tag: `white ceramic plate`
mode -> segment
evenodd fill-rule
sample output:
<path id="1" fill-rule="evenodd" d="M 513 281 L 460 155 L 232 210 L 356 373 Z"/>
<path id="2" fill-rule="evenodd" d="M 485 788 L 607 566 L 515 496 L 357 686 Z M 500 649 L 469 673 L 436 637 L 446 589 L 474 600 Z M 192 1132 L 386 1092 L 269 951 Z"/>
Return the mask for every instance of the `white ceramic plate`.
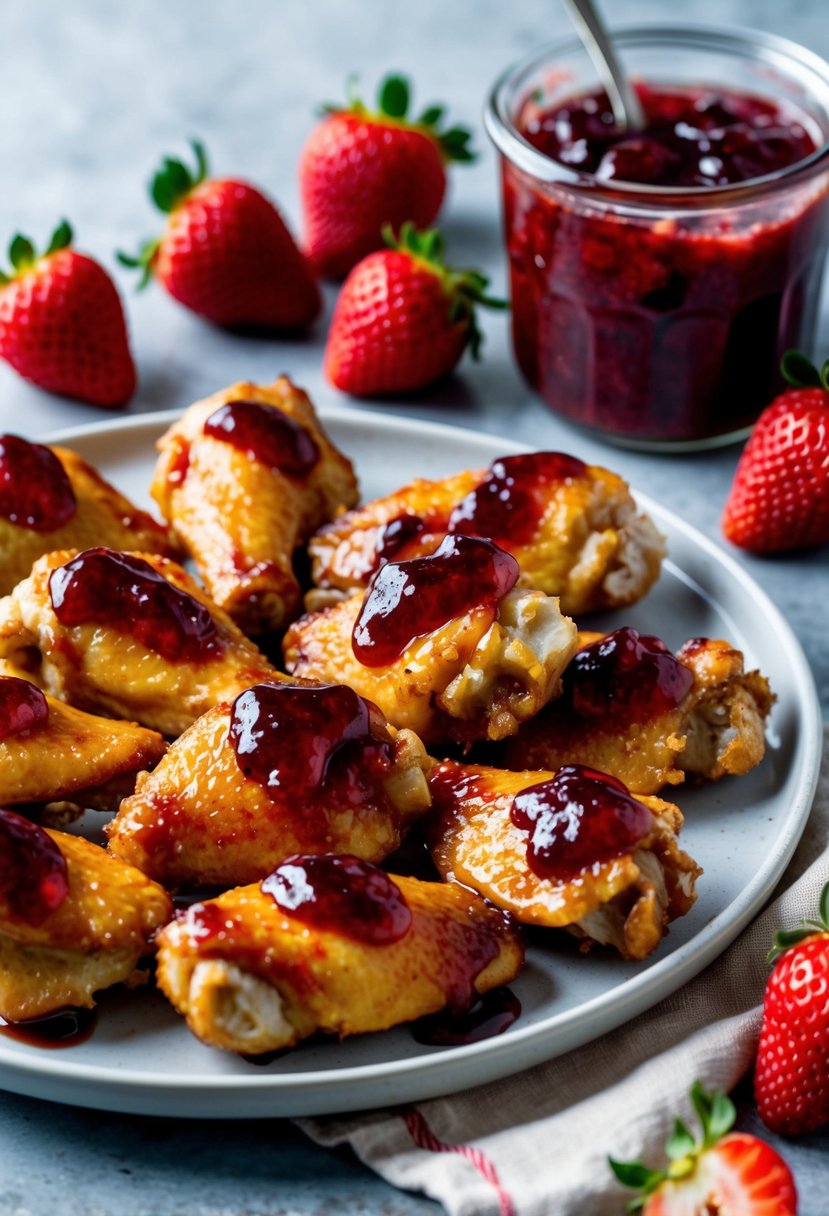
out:
<path id="1" fill-rule="evenodd" d="M 767 674 L 778 697 L 769 726 L 770 747 L 763 763 L 752 775 L 695 790 L 679 788 L 675 796 L 687 819 L 681 843 L 704 868 L 697 904 L 646 962 L 632 965 L 598 951 L 584 958 L 555 935 L 534 935 L 526 969 L 512 987 L 522 1003 L 522 1018 L 502 1036 L 464 1047 L 443 1049 L 417 1045 L 405 1027 L 377 1035 L 306 1045 L 264 1067 L 200 1045 L 158 992 L 104 993 L 99 1024 L 91 1040 L 70 1049 L 46 1051 L 0 1036 L 0 1085 L 16 1092 L 79 1105 L 141 1114 L 213 1118 L 314 1115 L 414 1101 L 491 1081 L 567 1051 L 613 1029 L 674 991 L 720 954 L 765 902 L 791 856 L 808 816 L 818 773 L 821 732 L 820 708 L 808 664 L 787 623 L 757 585 L 732 560 L 691 527 L 645 497 L 638 498 L 668 538 L 671 559 L 647 600 L 622 614 L 600 618 L 597 628 L 628 622 L 676 647 L 693 635 L 726 636 Z M 391 490 L 417 475 L 439 477 L 466 467 L 484 466 L 495 456 L 524 449 L 503 439 L 440 426 L 340 410 L 322 412 L 334 440 L 355 460 L 366 498 Z M 173 415 L 158 414 L 64 432 L 60 436 L 135 500 L 146 505 L 156 439 Z"/>

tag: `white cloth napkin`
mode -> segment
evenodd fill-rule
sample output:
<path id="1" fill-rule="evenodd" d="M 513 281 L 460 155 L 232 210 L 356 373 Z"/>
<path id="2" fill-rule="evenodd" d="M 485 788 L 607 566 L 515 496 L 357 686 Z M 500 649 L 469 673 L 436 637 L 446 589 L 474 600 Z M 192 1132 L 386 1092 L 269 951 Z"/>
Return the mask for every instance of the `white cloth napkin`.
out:
<path id="1" fill-rule="evenodd" d="M 829 877 L 829 731 L 827 727 L 820 784 L 806 831 L 779 887 L 780 894 L 718 960 L 678 992 L 624 1026 L 582 1048 L 513 1077 L 459 1094 L 386 1111 L 298 1122 L 315 1142 L 328 1146 L 348 1143 L 365 1163 L 397 1187 L 423 1192 L 442 1203 L 452 1216 L 617 1216 L 629 1195 L 613 1181 L 606 1158 L 659 1160 L 675 1114 L 693 1120 L 687 1095 L 694 1078 L 729 1092 L 752 1064 L 760 1022 L 760 1006 L 768 971 L 765 960 L 776 927 L 793 925 L 816 908 L 820 891 Z"/>

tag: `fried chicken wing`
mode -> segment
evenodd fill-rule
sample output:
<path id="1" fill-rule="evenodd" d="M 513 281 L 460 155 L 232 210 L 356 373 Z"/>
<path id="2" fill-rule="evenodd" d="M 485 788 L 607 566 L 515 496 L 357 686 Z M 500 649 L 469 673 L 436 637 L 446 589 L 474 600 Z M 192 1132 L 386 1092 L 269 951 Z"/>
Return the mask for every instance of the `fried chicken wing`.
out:
<path id="1" fill-rule="evenodd" d="M 37 560 L 30 575 L 0 602 L 0 655 L 26 671 L 47 692 L 79 708 L 134 720 L 166 735 L 177 736 L 213 704 L 229 699 L 256 681 L 284 679 L 223 612 L 217 608 L 178 563 L 152 554 L 128 554 L 93 548 L 82 553 L 72 551 L 54 552 Z"/>
<path id="2" fill-rule="evenodd" d="M 348 852 L 370 861 L 380 861 L 397 848 L 408 825 L 431 805 L 425 775 L 432 764 L 414 733 L 389 728 L 379 711 L 345 686 L 307 687 L 265 684 L 248 689 L 233 702 L 213 707 L 174 743 L 159 769 L 140 775 L 135 795 L 125 800 L 116 819 L 108 826 L 110 851 L 165 884 L 236 885 L 260 879 L 290 853 Z"/>
<path id="3" fill-rule="evenodd" d="M 432 855 L 439 872 L 448 881 L 470 887 L 524 923 L 564 929 L 586 941 L 614 946 L 626 959 L 643 959 L 658 946 L 668 922 L 687 912 L 695 901 L 694 881 L 703 872 L 676 842 L 683 817 L 677 807 L 660 799 L 631 795 L 618 780 L 575 764 L 559 770 L 515 773 L 483 766 L 467 766 L 447 761 L 433 770 L 430 780 L 434 809 L 428 827 Z"/>
<path id="4" fill-rule="evenodd" d="M 11 667 L 0 665 L 0 805 L 38 805 L 63 801 L 107 811 L 116 811 L 121 799 L 134 790 L 137 772 L 155 767 L 167 748 L 161 735 L 130 722 L 100 718 L 77 710 L 47 695 Z"/>
<path id="5" fill-rule="evenodd" d="M 164 890 L 137 870 L 109 856 L 104 850 L 82 838 L 43 828 L 8 810 L 0 810 L 0 1016 L 12 1022 L 45 1016 L 67 1006 L 92 1007 L 96 991 L 133 978 L 138 960 L 149 951 L 154 932 L 172 917 L 172 903 Z"/>
<path id="6" fill-rule="evenodd" d="M 514 586 L 519 573 L 513 558 L 485 540 L 465 537 L 447 537 L 433 556 L 388 564 L 379 571 L 364 598 L 360 593 L 294 623 L 286 633 L 283 649 L 287 670 L 298 676 L 345 683 L 376 704 L 395 727 L 412 729 L 427 743 L 505 738 L 558 693 L 561 673 L 577 647 L 575 623 L 560 613 L 558 600 L 539 591 Z"/>
<path id="7" fill-rule="evenodd" d="M 351 462 L 337 450 L 326 434 L 307 395 L 283 376 L 269 387 L 241 382 L 191 406 L 158 442 L 160 454 L 151 491 L 162 512 L 193 557 L 210 595 L 248 634 L 282 628 L 299 611 L 300 587 L 293 570 L 293 553 L 320 525 L 357 501 L 358 489 Z"/>
<path id="8" fill-rule="evenodd" d="M 29 573 L 35 560 L 49 551 L 103 544 L 114 549 L 135 549 L 176 558 L 180 551 L 169 530 L 135 506 L 77 454 L 63 447 L 34 444 L 14 435 L 0 436 L 0 595 L 5 595 Z"/>
<path id="9" fill-rule="evenodd" d="M 614 775 L 636 793 L 651 794 L 689 778 L 710 780 L 746 773 L 761 761 L 765 752 L 764 723 L 774 699 L 765 677 L 758 671 L 745 671 L 743 654 L 724 640 L 691 639 L 674 656 L 658 638 L 642 636 L 634 629 L 623 628 L 606 635 L 583 635 L 583 644 L 564 674 L 564 694 L 497 750 L 497 762 L 512 768 L 554 769 L 568 763 L 581 763 Z"/>
<path id="10" fill-rule="evenodd" d="M 460 888 L 389 875 L 353 857 L 290 857 L 262 883 L 231 890 L 212 901 L 193 906 L 159 935 L 158 984 L 198 1037 L 210 1045 L 253 1055 L 291 1046 L 318 1030 L 341 1036 L 382 1030 L 450 1006 L 464 1009 L 482 992 L 513 980 L 523 962 L 522 946 L 507 917 L 472 893 Z"/>
<path id="11" fill-rule="evenodd" d="M 521 584 L 561 598 L 562 611 L 572 615 L 631 604 L 642 597 L 657 579 L 665 552 L 664 541 L 647 515 L 640 514 L 624 480 L 615 474 L 559 453 L 541 452 L 495 459 L 488 470 L 467 471 L 440 481 L 418 479 L 395 493 L 352 510 L 321 529 L 309 544 L 314 584 L 325 591 L 310 592 L 308 608 L 322 607 L 331 602 L 331 592 L 350 594 L 365 588 L 378 566 L 387 560 L 413 557 L 433 552 L 446 533 L 476 535 L 490 538 L 513 555 L 521 566 Z"/>

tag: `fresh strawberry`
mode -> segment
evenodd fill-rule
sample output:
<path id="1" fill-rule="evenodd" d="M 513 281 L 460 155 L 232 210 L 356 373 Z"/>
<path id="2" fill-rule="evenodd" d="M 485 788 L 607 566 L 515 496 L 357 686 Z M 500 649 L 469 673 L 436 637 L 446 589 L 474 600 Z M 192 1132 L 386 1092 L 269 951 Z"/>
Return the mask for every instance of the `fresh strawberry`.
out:
<path id="1" fill-rule="evenodd" d="M 819 919 L 806 921 L 798 929 L 777 933 L 770 958 L 778 958 L 767 984 L 755 1076 L 755 1093 L 760 1116 L 769 1128 L 781 1134 L 792 1135 L 814 1130 L 829 1122 L 829 886 L 828 882 L 821 893 Z"/>
<path id="2" fill-rule="evenodd" d="M 488 280 L 475 271 L 447 269 L 443 257 L 443 241 L 436 230 L 419 233 L 406 222 L 397 243 L 388 227 L 385 234 L 389 248 L 370 255 L 357 265 L 344 283 L 334 312 L 325 353 L 325 371 L 330 381 L 345 392 L 361 396 L 404 392 L 426 386 L 453 369 L 468 344 L 477 359 L 482 338 L 476 323 L 475 303 L 504 308 L 505 302 L 484 295 Z"/>
<path id="3" fill-rule="evenodd" d="M 124 405 L 134 394 L 136 379 L 121 302 L 112 279 L 97 262 L 71 248 L 72 230 L 64 219 L 57 228 L 45 253 L 39 258 L 29 238 L 17 234 L 11 242 L 9 254 L 14 274 L 0 273 L 0 354 L 21 376 L 48 391 L 99 406 L 116 407 Z"/>
<path id="4" fill-rule="evenodd" d="M 123 265 L 142 268 L 141 288 L 154 274 L 173 297 L 190 310 L 223 327 L 295 330 L 308 326 L 318 314 L 321 302 L 319 292 L 309 267 L 273 204 L 251 185 L 234 179 L 210 179 L 203 145 L 193 142 L 196 164 L 195 174 L 178 160 L 167 158 L 150 184 L 150 194 L 157 207 L 170 216 L 160 239 L 146 242 L 137 257 L 117 254 Z"/>
<path id="5" fill-rule="evenodd" d="M 696 1081 L 689 1094 L 702 1128 L 702 1139 L 698 1142 L 681 1120 L 677 1119 L 666 1147 L 669 1165 L 663 1170 L 652 1170 L 638 1162 L 619 1162 L 609 1158 L 611 1169 L 622 1184 L 639 1189 L 641 1193 L 628 1204 L 627 1212 L 641 1211 L 646 1216 L 796 1216 L 797 1198 L 795 1184 L 787 1164 L 771 1146 L 748 1133 L 730 1132 L 735 1116 L 735 1107 L 722 1091 L 707 1093 Z"/>
<path id="6" fill-rule="evenodd" d="M 380 86 L 377 112 L 370 112 L 353 92 L 347 108 L 327 107 L 327 116 L 311 133 L 300 160 L 300 188 L 304 206 L 307 250 L 318 273 L 336 279 L 343 278 L 364 256 L 383 247 L 382 228 L 389 223 L 396 234 L 406 220 L 421 228 L 429 226 L 438 214 L 446 188 L 445 164 L 449 161 L 471 161 L 474 157 L 468 146 L 471 133 L 460 127 L 438 130 L 445 110 L 440 105 L 430 106 L 416 119 L 407 118 L 410 97 L 408 81 L 392 74 Z"/>
<path id="7" fill-rule="evenodd" d="M 740 459 L 721 523 L 726 537 L 736 545 L 758 553 L 769 553 L 829 542 L 829 360 L 819 372 L 800 354 L 789 351 L 782 361 L 783 375 L 794 387 L 782 393 L 759 417 Z"/>

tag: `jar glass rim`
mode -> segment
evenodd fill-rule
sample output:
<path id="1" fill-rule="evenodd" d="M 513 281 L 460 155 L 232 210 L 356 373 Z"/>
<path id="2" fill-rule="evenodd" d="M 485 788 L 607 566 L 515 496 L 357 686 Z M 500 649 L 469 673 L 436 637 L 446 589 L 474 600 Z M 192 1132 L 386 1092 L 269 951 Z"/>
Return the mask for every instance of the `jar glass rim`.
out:
<path id="1" fill-rule="evenodd" d="M 587 187 L 599 195 L 622 203 L 663 204 L 672 197 L 686 206 L 719 204 L 738 195 L 761 193 L 790 183 L 792 179 L 810 175 L 829 158 L 829 136 L 808 156 L 772 173 L 723 186 L 664 186 L 614 180 L 611 184 L 588 172 L 572 168 L 547 156 L 521 135 L 513 120 L 513 106 L 521 85 L 546 65 L 571 54 L 585 51 L 578 36 L 569 36 L 548 44 L 507 68 L 497 79 L 488 98 L 484 114 L 485 128 L 498 150 L 519 168 L 540 181 L 562 187 Z M 816 53 L 779 35 L 737 27 L 668 23 L 658 26 L 621 26 L 613 31 L 614 42 L 621 48 L 635 45 L 643 47 L 672 43 L 695 49 L 730 52 L 782 70 L 819 98 L 829 124 L 829 63 Z"/>

